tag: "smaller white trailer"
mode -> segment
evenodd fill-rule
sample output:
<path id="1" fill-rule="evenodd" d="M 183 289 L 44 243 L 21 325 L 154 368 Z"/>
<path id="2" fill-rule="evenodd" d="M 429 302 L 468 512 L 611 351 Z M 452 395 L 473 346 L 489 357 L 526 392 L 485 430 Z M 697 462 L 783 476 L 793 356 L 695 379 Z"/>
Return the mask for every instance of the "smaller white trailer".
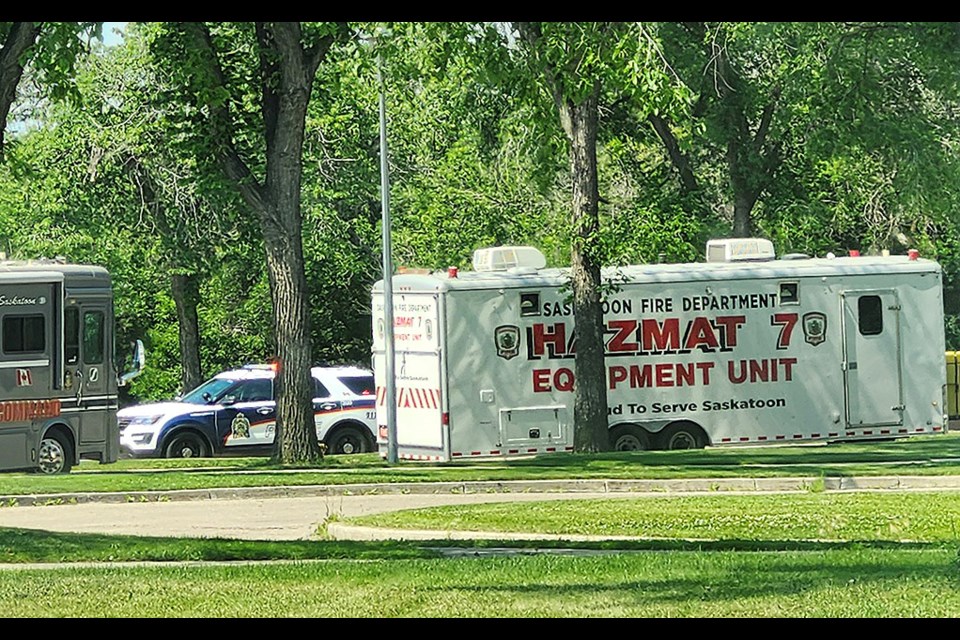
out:
<path id="1" fill-rule="evenodd" d="M 602 278 L 611 287 L 604 299 L 606 382 L 612 446 L 617 450 L 697 448 L 707 446 L 887 439 L 947 432 L 945 343 L 941 267 L 911 251 L 909 256 L 774 257 L 772 243 L 763 239 L 711 240 L 704 263 L 638 265 L 603 269 Z M 436 461 L 572 451 L 576 337 L 568 268 L 546 268 L 542 254 L 532 247 L 498 247 L 476 251 L 473 271 L 401 273 L 392 277 L 397 456 L 402 459 Z M 372 289 L 373 349 L 380 455 L 387 453 L 384 300 L 382 280 Z"/>

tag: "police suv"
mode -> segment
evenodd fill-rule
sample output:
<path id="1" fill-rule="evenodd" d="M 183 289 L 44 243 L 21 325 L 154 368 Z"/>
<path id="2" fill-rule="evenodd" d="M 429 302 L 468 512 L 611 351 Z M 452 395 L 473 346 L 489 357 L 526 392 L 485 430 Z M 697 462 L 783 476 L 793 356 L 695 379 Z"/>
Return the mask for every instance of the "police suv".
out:
<path id="1" fill-rule="evenodd" d="M 175 401 L 143 404 L 124 408 L 117 412 L 121 451 L 133 457 L 187 458 L 226 455 L 263 455 L 272 453 L 276 429 L 274 386 L 275 369 L 270 365 L 247 365 L 241 368 L 220 373 Z M 359 367 L 343 366 L 339 367 L 313 367 L 311 371 L 314 384 L 313 405 L 318 440 L 325 445 L 328 453 L 341 454 L 372 452 L 376 450 L 375 386 L 373 372 Z"/>

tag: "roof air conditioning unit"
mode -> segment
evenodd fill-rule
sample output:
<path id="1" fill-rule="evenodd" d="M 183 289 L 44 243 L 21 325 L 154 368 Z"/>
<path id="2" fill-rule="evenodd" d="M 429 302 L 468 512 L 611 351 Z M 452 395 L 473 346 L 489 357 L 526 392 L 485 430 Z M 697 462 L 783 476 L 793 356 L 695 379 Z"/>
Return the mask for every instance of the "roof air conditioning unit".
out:
<path id="1" fill-rule="evenodd" d="M 541 269 L 547 264 L 544 256 L 537 248 L 526 246 L 502 246 L 479 249 L 474 252 L 472 262 L 474 271 L 482 272 L 499 271 L 505 271 L 509 269 L 518 267 L 532 269 Z"/>
<path id="2" fill-rule="evenodd" d="M 775 258 L 773 243 L 769 240 L 761 238 L 730 238 L 709 240 L 706 247 L 706 262 L 731 262 L 771 260 Z"/>

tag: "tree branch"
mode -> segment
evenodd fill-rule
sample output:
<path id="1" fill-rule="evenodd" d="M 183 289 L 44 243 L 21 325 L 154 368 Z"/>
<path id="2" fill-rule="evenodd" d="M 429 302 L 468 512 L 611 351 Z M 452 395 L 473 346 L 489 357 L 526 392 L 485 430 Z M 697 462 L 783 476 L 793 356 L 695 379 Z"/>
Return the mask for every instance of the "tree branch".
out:
<path id="1" fill-rule="evenodd" d="M 764 108 L 754 139 L 754 148 L 759 152 L 765 144 L 767 136 L 775 108 L 781 93 L 779 86 L 772 88 L 770 101 Z"/>
<path id="2" fill-rule="evenodd" d="M 265 200 L 262 186 L 239 155 L 233 143 L 233 126 L 231 121 L 228 103 L 224 100 L 213 100 L 210 96 L 226 93 L 224 76 L 208 29 L 205 24 L 198 22 L 176 23 L 178 28 L 188 37 L 193 39 L 199 58 L 197 62 L 203 66 L 199 71 L 211 85 L 198 93 L 198 97 L 208 109 L 213 131 L 212 137 L 217 155 L 229 179 L 236 183 L 241 194 L 251 207 L 259 211 L 265 210 Z"/>
<path id="3" fill-rule="evenodd" d="M 664 145 L 671 161 L 680 174 L 681 182 L 684 188 L 689 194 L 698 190 L 698 185 L 688 158 L 682 152 L 676 139 L 665 120 L 658 115 L 651 113 L 648 118 L 658 136 Z"/>

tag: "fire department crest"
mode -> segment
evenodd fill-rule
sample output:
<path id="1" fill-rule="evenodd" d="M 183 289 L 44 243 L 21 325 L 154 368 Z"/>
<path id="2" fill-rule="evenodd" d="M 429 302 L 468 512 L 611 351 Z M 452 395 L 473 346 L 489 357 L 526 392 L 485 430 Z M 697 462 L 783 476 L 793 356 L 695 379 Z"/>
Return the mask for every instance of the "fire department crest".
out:
<path id="1" fill-rule="evenodd" d="M 510 325 L 503 325 L 495 328 L 494 337 L 498 356 L 508 360 L 519 355 L 520 331 L 518 327 Z"/>
<path id="2" fill-rule="evenodd" d="M 250 438 L 250 423 L 248 418 L 242 413 L 238 413 L 231 422 L 231 432 L 233 437 L 238 438 Z"/>
<path id="3" fill-rule="evenodd" d="M 802 323 L 805 340 L 813 346 L 817 346 L 826 340 L 826 329 L 827 323 L 825 314 L 820 312 L 810 312 L 803 315 Z"/>

